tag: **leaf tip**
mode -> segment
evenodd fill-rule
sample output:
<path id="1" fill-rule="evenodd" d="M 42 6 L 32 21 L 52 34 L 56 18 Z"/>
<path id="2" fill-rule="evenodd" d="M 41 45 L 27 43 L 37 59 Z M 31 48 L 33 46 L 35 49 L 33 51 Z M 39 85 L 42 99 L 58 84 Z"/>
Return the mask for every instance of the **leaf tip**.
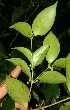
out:
<path id="1" fill-rule="evenodd" d="M 14 25 L 10 26 L 9 28 L 14 28 L 12 26 Z"/>
<path id="2" fill-rule="evenodd" d="M 56 1 L 54 5 L 56 7 L 57 7 L 58 1 Z"/>

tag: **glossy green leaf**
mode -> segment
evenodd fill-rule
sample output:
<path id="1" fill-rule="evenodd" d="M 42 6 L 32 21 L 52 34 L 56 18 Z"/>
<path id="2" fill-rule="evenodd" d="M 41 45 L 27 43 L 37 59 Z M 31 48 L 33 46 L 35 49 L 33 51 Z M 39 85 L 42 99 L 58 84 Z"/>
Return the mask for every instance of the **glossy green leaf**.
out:
<path id="1" fill-rule="evenodd" d="M 32 55 L 30 50 L 26 48 L 22 47 L 14 47 L 16 48 L 12 48 L 18 50 L 19 51 L 25 55 L 31 63 L 31 55 Z"/>
<path id="2" fill-rule="evenodd" d="M 70 101 L 65 103 L 63 103 L 65 104 L 61 106 L 59 110 L 70 110 Z"/>
<path id="3" fill-rule="evenodd" d="M 44 73 L 35 79 L 40 81 L 40 83 L 50 83 L 57 84 L 66 82 L 66 80 L 65 76 L 60 73 L 56 71 L 45 71 L 47 72 L 42 72 Z"/>
<path id="4" fill-rule="evenodd" d="M 4 98 L 2 106 L 2 109 L 0 110 L 14 110 L 15 104 L 14 99 L 13 101 L 11 97 L 7 97 L 5 98 Z"/>
<path id="5" fill-rule="evenodd" d="M 49 33 L 45 38 L 43 42 L 43 45 L 49 45 L 50 47 L 50 48 L 46 56 L 46 61 L 47 59 L 48 63 L 51 63 L 57 58 L 60 51 L 60 45 L 58 40 L 55 35 L 51 32 L 49 32 Z"/>
<path id="6" fill-rule="evenodd" d="M 16 66 L 21 65 L 22 66 L 22 70 L 29 78 L 31 76 L 30 69 L 25 61 L 19 58 L 13 58 L 9 59 L 6 59 L 6 60 L 11 62 L 12 63 Z"/>
<path id="7" fill-rule="evenodd" d="M 8 28 L 13 28 L 19 32 L 23 35 L 29 38 L 32 36 L 32 32 L 31 28 L 29 24 L 25 22 L 20 22 L 16 23 Z"/>
<path id="8" fill-rule="evenodd" d="M 17 7 L 14 11 L 12 15 L 12 22 L 14 23 L 18 21 L 22 16 L 26 10 L 24 7 Z"/>
<path id="9" fill-rule="evenodd" d="M 53 67 L 54 66 L 62 68 L 66 68 L 66 58 L 61 58 L 57 60 L 53 63 Z"/>
<path id="10" fill-rule="evenodd" d="M 33 53 L 33 67 L 37 66 L 37 65 L 41 64 L 45 57 L 47 52 L 48 52 L 49 46 L 47 45 L 43 46 L 42 46 Z"/>
<path id="11" fill-rule="evenodd" d="M 50 90 L 50 95 L 51 93 L 52 97 L 56 99 L 59 98 L 60 94 L 60 90 L 58 86 L 59 85 L 53 84 L 49 84 L 47 90 L 49 87 L 49 89 L 48 93 Z"/>
<path id="12" fill-rule="evenodd" d="M 28 105 L 28 96 L 29 90 L 27 86 L 25 84 L 18 80 L 10 77 L 8 76 L 7 75 L 6 82 L 6 86 L 9 96 L 16 102 L 20 104 L 25 107 L 29 106 Z"/>
<path id="13" fill-rule="evenodd" d="M 59 85 L 53 84 L 49 84 L 45 85 L 47 84 L 42 84 L 42 86 L 40 88 L 40 92 L 43 93 L 45 97 L 46 103 L 50 103 L 49 102 L 53 97 L 56 101 L 57 97 L 58 99 L 60 95 L 60 90 L 58 86 Z"/>
<path id="14" fill-rule="evenodd" d="M 60 90 L 58 86 L 59 85 L 53 84 L 48 84 L 48 87 L 45 89 L 47 90 L 46 95 L 48 92 L 48 96 L 50 93 L 51 97 L 52 99 L 52 97 L 56 99 L 59 98 L 60 94 Z M 47 99 L 47 96 L 46 97 Z"/>
<path id="15" fill-rule="evenodd" d="M 66 59 L 66 84 L 69 91 L 70 91 L 70 53 L 69 53 Z"/>
<path id="16" fill-rule="evenodd" d="M 32 29 L 34 34 L 34 36 L 41 35 L 41 36 L 46 34 L 51 28 L 53 26 L 55 19 L 56 13 L 57 1 L 54 5 L 50 6 L 49 7 L 44 9 L 44 10 L 40 12 L 34 20 L 32 25 Z"/>

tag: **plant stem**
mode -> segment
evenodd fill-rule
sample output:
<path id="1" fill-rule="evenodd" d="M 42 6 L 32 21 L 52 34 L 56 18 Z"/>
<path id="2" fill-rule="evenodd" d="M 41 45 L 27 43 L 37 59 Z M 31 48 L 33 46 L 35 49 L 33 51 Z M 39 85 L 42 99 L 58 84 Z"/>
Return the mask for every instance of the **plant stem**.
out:
<path id="1" fill-rule="evenodd" d="M 31 84 L 29 93 L 28 98 L 29 100 L 28 101 L 30 102 L 30 96 L 33 84 L 34 80 L 33 82 L 33 59 L 32 46 L 32 37 L 31 40 L 31 51 L 32 55 L 31 60 L 32 61 L 31 64 Z"/>
<path id="2" fill-rule="evenodd" d="M 39 107 L 35 109 L 32 110 L 39 110 L 43 109 L 48 108 L 55 105 L 65 101 L 70 100 L 70 97 L 68 97 L 64 99 L 54 103 L 48 105 L 43 107 Z"/>
<path id="3" fill-rule="evenodd" d="M 32 37 L 31 39 L 31 53 L 32 51 Z"/>

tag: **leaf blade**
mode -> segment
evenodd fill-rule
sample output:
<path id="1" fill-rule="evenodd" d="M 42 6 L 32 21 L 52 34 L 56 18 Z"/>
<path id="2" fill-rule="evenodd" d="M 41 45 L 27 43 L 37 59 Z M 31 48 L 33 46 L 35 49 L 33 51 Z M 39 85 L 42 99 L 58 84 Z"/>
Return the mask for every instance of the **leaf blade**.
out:
<path id="1" fill-rule="evenodd" d="M 48 63 L 52 63 L 57 57 L 60 51 L 60 45 L 58 40 L 54 34 L 50 31 L 49 33 L 45 38 L 43 42 L 43 45 L 47 45 L 46 44 L 50 46 L 50 48 L 46 56 L 46 61 L 47 59 Z"/>
<path id="2" fill-rule="evenodd" d="M 17 9 L 16 7 L 12 15 L 12 22 L 14 23 L 18 21 L 22 16 L 26 10 L 24 7 L 18 7 Z"/>
<path id="3" fill-rule="evenodd" d="M 59 110 L 70 110 L 70 101 L 65 103 L 64 102 L 64 106 L 62 105 Z"/>
<path id="4" fill-rule="evenodd" d="M 28 96 L 29 90 L 27 86 L 25 84 L 18 80 L 10 77 L 8 75 L 6 78 L 6 85 L 8 93 L 13 100 L 18 103 L 25 107 L 29 106 L 28 105 Z M 14 91 L 14 92 L 13 93 L 13 91 Z M 17 92 L 16 93 L 16 91 L 17 91 Z"/>
<path id="5" fill-rule="evenodd" d="M 18 50 L 19 51 L 25 55 L 31 63 L 31 58 L 32 54 L 30 50 L 26 48 L 22 47 L 14 47 L 16 48 L 12 48 Z"/>
<path id="6" fill-rule="evenodd" d="M 23 35 L 29 38 L 32 36 L 32 31 L 31 27 L 28 23 L 24 22 L 20 22 L 16 23 L 8 28 L 13 28 L 19 32 Z"/>
<path id="7" fill-rule="evenodd" d="M 66 59 L 66 84 L 69 91 L 70 91 L 70 53 L 69 53 Z"/>
<path id="8" fill-rule="evenodd" d="M 12 58 L 10 59 L 6 59 L 6 60 L 11 62 L 12 63 L 16 66 L 21 65 L 22 67 L 22 71 L 30 78 L 31 77 L 30 70 L 30 69 L 25 61 L 19 58 Z"/>
<path id="9" fill-rule="evenodd" d="M 54 66 L 62 68 L 66 68 L 66 58 L 61 58 L 57 60 L 53 63 L 53 67 Z"/>
<path id="10" fill-rule="evenodd" d="M 49 7 L 44 9 L 44 10 L 40 12 L 34 20 L 32 25 L 32 29 L 34 34 L 34 36 L 41 35 L 41 36 L 46 34 L 51 28 L 55 20 L 56 13 L 57 1 L 55 4 Z"/>
<path id="11" fill-rule="evenodd" d="M 14 99 L 13 101 L 11 97 L 7 97 L 5 98 L 4 98 L 2 106 L 2 109 L 0 110 L 14 110 L 15 104 Z"/>
<path id="12" fill-rule="evenodd" d="M 48 52 L 49 46 L 47 45 L 43 46 L 42 46 L 33 53 L 33 67 L 37 66 L 37 65 L 41 64 L 44 59 L 47 52 Z"/>
<path id="13" fill-rule="evenodd" d="M 47 72 L 42 72 L 44 73 L 35 79 L 40 81 L 40 83 L 50 83 L 57 84 L 66 82 L 66 80 L 65 76 L 60 73 L 56 71 L 45 71 Z"/>

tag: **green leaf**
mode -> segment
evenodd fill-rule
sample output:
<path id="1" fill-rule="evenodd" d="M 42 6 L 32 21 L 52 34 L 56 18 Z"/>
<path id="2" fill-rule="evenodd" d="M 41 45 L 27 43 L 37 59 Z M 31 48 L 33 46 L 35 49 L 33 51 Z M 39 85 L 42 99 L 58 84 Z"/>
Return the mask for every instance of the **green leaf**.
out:
<path id="1" fill-rule="evenodd" d="M 2 109 L 0 110 L 14 110 L 15 104 L 14 99 L 13 101 L 11 97 L 7 97 L 5 98 L 4 98 L 2 106 Z"/>
<path id="2" fill-rule="evenodd" d="M 60 90 L 58 86 L 59 85 L 53 84 L 49 84 L 45 85 L 47 84 L 42 84 L 42 86 L 40 88 L 40 92 L 44 94 L 47 105 L 51 100 L 53 97 L 56 101 L 57 97 L 58 99 L 60 95 Z"/>
<path id="3" fill-rule="evenodd" d="M 33 91 L 33 95 L 36 100 L 39 101 L 39 97 L 37 93 Z"/>
<path id="4" fill-rule="evenodd" d="M 42 46 L 33 53 L 33 67 L 37 66 L 37 65 L 41 64 L 45 57 L 47 52 L 48 52 L 49 46 L 47 45 L 43 46 Z"/>
<path id="5" fill-rule="evenodd" d="M 6 82 L 6 86 L 9 96 L 16 102 L 20 104 L 25 107 L 29 106 L 28 105 L 28 96 L 29 90 L 27 86 L 25 84 L 18 80 L 10 77 L 8 76 L 7 75 Z"/>
<path id="6" fill-rule="evenodd" d="M 1 1 L 1 0 L 0 1 L 0 6 L 5 6 Z"/>
<path id="7" fill-rule="evenodd" d="M 45 71 L 47 72 L 43 72 L 43 74 L 37 77 L 36 80 L 39 80 L 41 84 L 42 83 L 50 83 L 57 84 L 66 82 L 66 80 L 65 76 L 60 73 L 56 71 Z"/>
<path id="8" fill-rule="evenodd" d="M 31 28 L 29 24 L 25 22 L 20 22 L 16 23 L 8 28 L 13 28 L 19 32 L 23 35 L 29 38 L 31 38 L 32 34 L 32 32 Z"/>
<path id="9" fill-rule="evenodd" d="M 1 42 L 0 45 L 0 61 L 4 58 L 8 58 L 6 54 L 3 46 Z"/>
<path id="10" fill-rule="evenodd" d="M 46 61 L 47 59 L 48 63 L 51 63 L 57 58 L 60 51 L 60 45 L 58 40 L 55 35 L 51 32 L 49 32 L 49 33 L 45 38 L 43 42 L 43 45 L 49 45 L 50 47 L 50 48 L 46 56 Z"/>
<path id="11" fill-rule="evenodd" d="M 60 90 L 58 86 L 59 85 L 54 84 L 50 84 L 48 85 L 49 91 L 47 92 L 51 91 L 50 92 L 53 98 L 57 99 L 58 97 L 59 99 L 60 94 Z"/>
<path id="12" fill-rule="evenodd" d="M 6 73 L 0 73 L 0 83 L 4 81 L 6 78 Z"/>
<path id="13" fill-rule="evenodd" d="M 12 58 L 10 59 L 6 59 L 6 60 L 11 62 L 12 63 L 16 66 L 21 65 L 22 67 L 22 71 L 29 77 L 31 77 L 30 69 L 25 61 L 19 58 Z"/>
<path id="14" fill-rule="evenodd" d="M 18 21 L 22 16 L 26 10 L 24 7 L 19 7 L 15 9 L 12 16 L 12 22 L 14 23 Z"/>
<path id="15" fill-rule="evenodd" d="M 32 25 L 32 29 L 34 34 L 34 36 L 41 35 L 41 36 L 46 34 L 51 28 L 53 26 L 55 19 L 56 13 L 57 1 L 54 5 L 50 6 L 49 7 L 44 9 L 44 10 L 40 12 L 34 20 Z"/>
<path id="16" fill-rule="evenodd" d="M 19 51 L 15 49 L 9 54 L 10 57 L 15 58 L 20 58 L 25 60 L 25 56 Z"/>
<path id="17" fill-rule="evenodd" d="M 70 53 L 69 53 L 66 59 L 66 84 L 69 91 L 70 91 Z"/>
<path id="18" fill-rule="evenodd" d="M 70 110 L 70 101 L 65 103 L 64 102 L 64 106 L 62 105 L 59 110 Z"/>
<path id="19" fill-rule="evenodd" d="M 54 66 L 62 68 L 66 68 L 66 58 L 61 58 L 57 60 L 53 63 L 53 67 Z"/>
<path id="20" fill-rule="evenodd" d="M 31 55 L 32 55 L 30 50 L 26 48 L 22 47 L 14 47 L 16 48 L 12 48 L 18 50 L 19 51 L 25 55 L 31 63 Z"/>

